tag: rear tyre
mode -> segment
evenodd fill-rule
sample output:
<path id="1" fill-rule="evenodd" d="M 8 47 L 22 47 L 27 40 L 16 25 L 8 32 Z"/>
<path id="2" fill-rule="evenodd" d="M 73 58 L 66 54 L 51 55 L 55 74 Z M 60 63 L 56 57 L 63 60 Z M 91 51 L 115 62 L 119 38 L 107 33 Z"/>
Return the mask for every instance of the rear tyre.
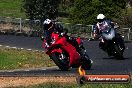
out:
<path id="1" fill-rule="evenodd" d="M 123 55 L 123 51 L 122 51 L 120 46 L 118 45 L 114 45 L 115 53 L 115 57 L 120 60 L 124 59 Z"/>
<path id="2" fill-rule="evenodd" d="M 86 70 L 90 70 L 93 62 L 86 53 L 85 55 L 82 62 L 82 68 Z"/>
<path id="3" fill-rule="evenodd" d="M 62 54 L 57 52 L 54 52 L 51 57 L 52 57 L 52 59 L 54 62 L 59 68 L 60 69 L 64 71 L 67 71 L 69 68 L 69 57 L 64 51 Z"/>
<path id="4" fill-rule="evenodd" d="M 76 79 L 78 84 L 85 84 L 86 82 L 86 78 L 83 76 L 78 76 Z"/>

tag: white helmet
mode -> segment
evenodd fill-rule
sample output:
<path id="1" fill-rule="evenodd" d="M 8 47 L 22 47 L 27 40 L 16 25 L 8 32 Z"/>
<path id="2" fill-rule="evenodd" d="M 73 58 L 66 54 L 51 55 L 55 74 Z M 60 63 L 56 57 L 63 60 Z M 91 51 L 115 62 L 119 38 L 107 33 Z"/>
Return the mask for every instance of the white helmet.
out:
<path id="1" fill-rule="evenodd" d="M 50 24 L 52 21 L 50 19 L 46 19 L 43 24 Z"/>
<path id="2" fill-rule="evenodd" d="M 106 17 L 102 14 L 98 14 L 97 19 L 104 19 Z"/>

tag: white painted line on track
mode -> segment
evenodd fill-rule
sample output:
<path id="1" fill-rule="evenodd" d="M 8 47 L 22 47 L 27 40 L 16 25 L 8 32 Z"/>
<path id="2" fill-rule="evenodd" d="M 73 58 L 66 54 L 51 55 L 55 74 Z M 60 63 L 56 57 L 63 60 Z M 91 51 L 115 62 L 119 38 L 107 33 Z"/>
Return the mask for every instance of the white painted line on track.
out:
<path id="1" fill-rule="evenodd" d="M 41 69 L 44 70 L 48 70 L 46 69 Z"/>
<path id="2" fill-rule="evenodd" d="M 31 71 L 28 69 L 24 69 L 26 70 L 22 70 L 25 71 Z"/>
<path id="3" fill-rule="evenodd" d="M 16 49 L 18 48 L 16 47 L 10 47 Z"/>
<path id="4" fill-rule="evenodd" d="M 15 47 L 8 46 L 0 45 L 1 48 L 2 46 L 7 48 L 18 49 L 31 51 L 32 49 L 20 48 L 18 48 L 14 46 Z M 36 52 L 43 52 L 45 51 L 39 50 L 33 50 L 35 53 Z"/>
<path id="5" fill-rule="evenodd" d="M 8 48 L 11 46 L 6 46 Z"/>
<path id="6" fill-rule="evenodd" d="M 23 50 L 25 48 L 19 48 Z"/>
<path id="7" fill-rule="evenodd" d="M 35 50 L 37 52 L 40 50 Z"/>
<path id="8" fill-rule="evenodd" d="M 33 49 L 26 49 L 30 51 Z"/>
<path id="9" fill-rule="evenodd" d="M 15 72 L 10 70 L 8 71 L 5 72 Z"/>

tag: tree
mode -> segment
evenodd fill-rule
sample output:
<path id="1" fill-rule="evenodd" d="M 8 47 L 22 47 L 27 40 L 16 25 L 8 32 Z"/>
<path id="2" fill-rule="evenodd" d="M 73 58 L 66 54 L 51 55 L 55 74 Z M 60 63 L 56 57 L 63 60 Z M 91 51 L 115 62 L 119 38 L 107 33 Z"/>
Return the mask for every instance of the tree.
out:
<path id="1" fill-rule="evenodd" d="M 25 11 L 28 18 L 32 20 L 33 19 L 40 19 L 42 21 L 47 18 L 51 19 L 55 19 L 58 15 L 58 6 L 60 2 L 60 0 L 23 0 L 23 7 Z"/>
<path id="2" fill-rule="evenodd" d="M 75 0 L 61 0 L 59 7 L 59 16 L 66 17 L 68 17 L 69 13 L 68 14 L 68 9 L 73 5 L 74 1 Z"/>
<path id="3" fill-rule="evenodd" d="M 122 9 L 125 9 L 126 3 L 124 0 L 75 0 L 74 5 L 70 10 L 69 13 L 70 11 L 70 18 L 72 23 L 76 23 L 89 24 L 94 24 L 92 23 L 96 22 L 96 18 L 97 14 L 101 13 L 105 14 L 108 18 L 119 18 L 121 15 Z"/>

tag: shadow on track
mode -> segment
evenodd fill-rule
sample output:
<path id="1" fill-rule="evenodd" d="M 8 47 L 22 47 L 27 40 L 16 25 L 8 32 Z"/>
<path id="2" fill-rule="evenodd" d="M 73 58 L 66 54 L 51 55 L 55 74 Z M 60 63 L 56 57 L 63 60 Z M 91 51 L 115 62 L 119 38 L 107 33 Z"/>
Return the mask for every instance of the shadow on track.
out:
<path id="1" fill-rule="evenodd" d="M 132 59 L 132 58 L 125 58 L 125 57 L 122 59 L 118 59 L 114 57 L 105 57 L 102 59 L 112 59 L 119 60 L 123 60 Z"/>

